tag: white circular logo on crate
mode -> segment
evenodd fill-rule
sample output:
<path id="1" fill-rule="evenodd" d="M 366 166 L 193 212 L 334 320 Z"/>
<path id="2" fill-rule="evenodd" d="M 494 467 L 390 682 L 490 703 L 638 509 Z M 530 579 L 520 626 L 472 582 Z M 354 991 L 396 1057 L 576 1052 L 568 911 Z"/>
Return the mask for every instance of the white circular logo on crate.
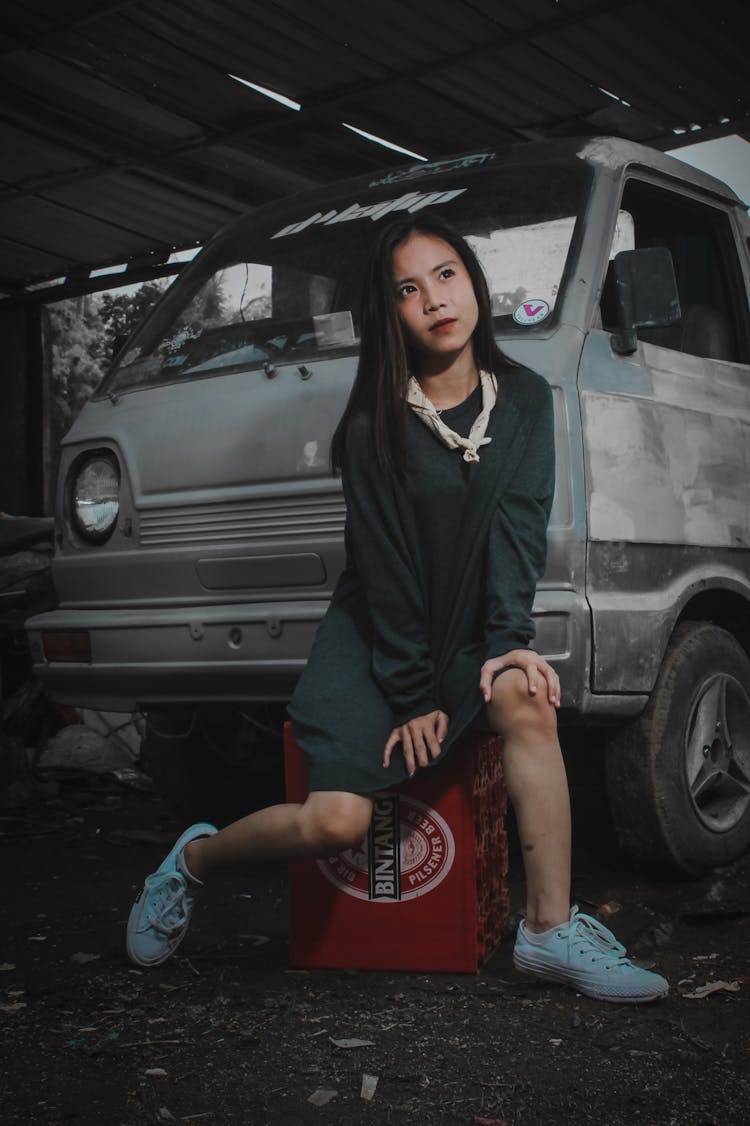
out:
<path id="1" fill-rule="evenodd" d="M 357 847 L 316 862 L 319 870 L 335 887 L 356 898 L 380 903 L 397 902 L 412 899 L 434 890 L 450 872 L 455 858 L 455 840 L 448 824 L 433 808 L 414 798 L 401 795 L 384 794 L 375 796 L 372 828 Z M 386 806 L 395 801 L 398 809 L 398 855 L 396 855 L 395 826 Z"/>

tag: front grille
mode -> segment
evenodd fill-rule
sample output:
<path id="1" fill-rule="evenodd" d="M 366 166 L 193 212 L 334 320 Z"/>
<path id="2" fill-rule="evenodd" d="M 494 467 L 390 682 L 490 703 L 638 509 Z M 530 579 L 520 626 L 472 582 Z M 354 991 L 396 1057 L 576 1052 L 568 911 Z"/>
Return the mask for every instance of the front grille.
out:
<path id="1" fill-rule="evenodd" d="M 139 523 L 139 543 L 149 547 L 200 544 L 224 544 L 239 541 L 304 539 L 343 535 L 346 508 L 342 496 L 330 498 L 311 498 L 307 501 L 289 500 L 238 501 L 226 503 L 160 508 L 141 513 Z"/>

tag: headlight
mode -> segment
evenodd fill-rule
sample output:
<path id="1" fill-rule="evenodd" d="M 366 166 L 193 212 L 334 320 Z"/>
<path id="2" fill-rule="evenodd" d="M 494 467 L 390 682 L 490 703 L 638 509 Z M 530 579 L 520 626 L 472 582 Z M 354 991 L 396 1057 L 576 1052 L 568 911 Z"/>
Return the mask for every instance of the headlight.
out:
<path id="1" fill-rule="evenodd" d="M 119 495 L 120 479 L 119 468 L 114 456 L 94 455 L 80 465 L 73 481 L 71 497 L 71 509 L 76 528 L 83 537 L 95 542 L 102 542 L 108 538 L 115 526 L 119 511 Z"/>

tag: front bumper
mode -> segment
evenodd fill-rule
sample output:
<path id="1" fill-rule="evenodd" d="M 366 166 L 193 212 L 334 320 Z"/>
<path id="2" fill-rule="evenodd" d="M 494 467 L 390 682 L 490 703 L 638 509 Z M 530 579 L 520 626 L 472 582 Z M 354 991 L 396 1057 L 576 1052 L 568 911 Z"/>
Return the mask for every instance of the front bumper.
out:
<path id="1" fill-rule="evenodd" d="M 35 674 L 53 698 L 62 703 L 108 710 L 129 711 L 170 703 L 288 699 L 305 664 L 317 627 L 327 608 L 325 600 L 267 604 L 246 604 L 134 610 L 60 610 L 38 615 L 26 623 Z M 44 633 L 77 633 L 84 631 L 90 636 L 91 662 L 53 661 L 45 659 Z"/>
<path id="2" fill-rule="evenodd" d="M 54 700 L 68 704 L 117 711 L 145 710 L 165 704 L 234 701 L 288 700 L 305 663 L 318 625 L 328 606 L 327 600 L 122 609 L 62 609 L 34 616 L 26 624 L 35 673 Z M 539 589 L 533 610 L 537 631 L 535 648 L 553 662 L 561 679 L 564 709 L 580 712 L 586 702 L 590 655 L 590 618 L 586 601 L 574 591 Z M 90 647 L 89 661 L 49 660 L 45 655 L 44 634 L 87 634 Z"/>

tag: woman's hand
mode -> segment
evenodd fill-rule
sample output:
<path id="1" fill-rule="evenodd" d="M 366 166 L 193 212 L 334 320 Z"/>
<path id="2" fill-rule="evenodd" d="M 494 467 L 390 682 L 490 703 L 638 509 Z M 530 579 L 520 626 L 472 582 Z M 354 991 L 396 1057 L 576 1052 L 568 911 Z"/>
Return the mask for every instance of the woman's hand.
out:
<path id="1" fill-rule="evenodd" d="M 440 754 L 440 744 L 444 738 L 448 728 L 449 718 L 444 712 L 437 710 L 425 715 L 413 718 L 406 723 L 393 729 L 386 743 L 384 750 L 383 766 L 387 768 L 390 763 L 393 749 L 400 741 L 404 759 L 409 776 L 415 773 L 417 763 L 422 766 L 428 765 L 430 757 L 435 758 Z"/>
<path id="2" fill-rule="evenodd" d="M 486 703 L 490 703 L 492 696 L 492 685 L 496 673 L 511 666 L 521 669 L 527 677 L 529 694 L 535 696 L 540 688 L 546 689 L 550 705 L 560 707 L 560 684 L 558 675 L 543 657 L 529 649 L 518 649 L 486 661 L 482 667 L 480 678 L 480 690 Z"/>

